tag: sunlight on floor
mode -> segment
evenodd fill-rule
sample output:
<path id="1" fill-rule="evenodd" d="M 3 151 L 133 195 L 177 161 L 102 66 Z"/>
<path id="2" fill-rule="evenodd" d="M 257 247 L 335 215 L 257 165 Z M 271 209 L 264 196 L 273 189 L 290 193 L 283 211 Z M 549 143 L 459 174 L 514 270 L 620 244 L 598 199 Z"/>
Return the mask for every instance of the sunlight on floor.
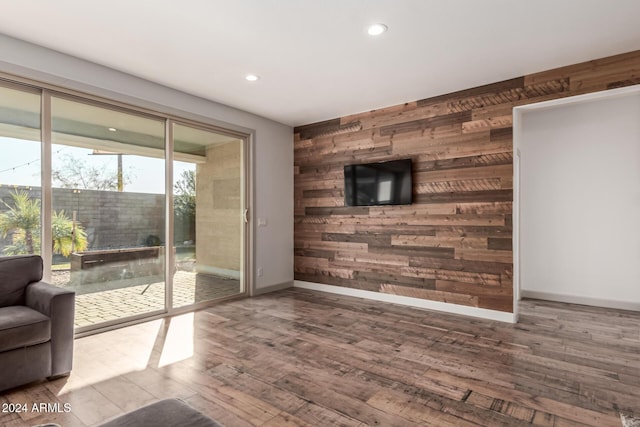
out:
<path id="1" fill-rule="evenodd" d="M 167 319 L 169 326 L 165 339 L 158 367 L 162 367 L 176 362 L 190 358 L 194 355 L 194 313 L 187 314 Z"/>
<path id="2" fill-rule="evenodd" d="M 147 322 L 77 339 L 74 344 L 74 363 L 71 375 L 64 380 L 50 383 L 48 387 L 56 396 L 73 395 L 75 391 L 92 387 L 100 388 L 108 384 L 121 383 L 120 378 L 138 371 L 144 371 L 150 368 L 162 367 L 194 357 L 194 329 L 195 313 L 188 313 L 179 316 Z"/>
<path id="3" fill-rule="evenodd" d="M 160 319 L 129 327 L 105 332 L 94 335 L 76 339 L 74 343 L 74 360 L 72 373 L 58 392 L 60 394 L 101 382 L 131 372 L 146 369 L 153 355 L 156 344 L 163 334 L 164 320 Z"/>

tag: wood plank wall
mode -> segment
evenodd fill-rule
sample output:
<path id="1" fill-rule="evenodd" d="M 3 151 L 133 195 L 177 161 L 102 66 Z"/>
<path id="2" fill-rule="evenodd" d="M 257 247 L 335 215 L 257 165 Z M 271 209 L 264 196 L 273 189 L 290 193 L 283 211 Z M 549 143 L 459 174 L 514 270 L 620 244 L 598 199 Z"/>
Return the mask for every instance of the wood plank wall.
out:
<path id="1" fill-rule="evenodd" d="M 640 50 L 449 94 L 295 128 L 295 279 L 503 311 L 512 312 L 513 267 L 512 262 L 512 202 L 513 198 L 512 109 L 516 106 L 640 83 Z M 375 162 L 409 157 L 413 160 L 413 204 L 408 206 L 366 207 L 344 207 L 343 168 L 346 164 Z"/>

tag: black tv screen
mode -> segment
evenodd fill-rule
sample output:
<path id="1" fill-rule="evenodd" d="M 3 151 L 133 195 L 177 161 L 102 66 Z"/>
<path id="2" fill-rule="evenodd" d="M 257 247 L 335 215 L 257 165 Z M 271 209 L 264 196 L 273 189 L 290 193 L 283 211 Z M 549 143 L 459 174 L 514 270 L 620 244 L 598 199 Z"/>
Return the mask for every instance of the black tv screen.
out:
<path id="1" fill-rule="evenodd" d="M 345 206 L 351 206 L 393 205 L 412 204 L 412 163 L 411 159 L 398 160 L 376 163 L 350 165 L 344 166 L 345 194 Z"/>

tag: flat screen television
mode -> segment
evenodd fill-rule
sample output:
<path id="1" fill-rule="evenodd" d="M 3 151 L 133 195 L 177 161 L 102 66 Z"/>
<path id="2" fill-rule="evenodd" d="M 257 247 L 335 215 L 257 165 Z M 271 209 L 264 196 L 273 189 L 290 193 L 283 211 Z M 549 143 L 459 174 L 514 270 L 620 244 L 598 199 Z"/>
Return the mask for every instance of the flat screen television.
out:
<path id="1" fill-rule="evenodd" d="M 412 203 L 412 159 L 403 159 L 376 163 L 348 165 L 344 167 L 345 192 L 345 206 L 401 205 Z"/>

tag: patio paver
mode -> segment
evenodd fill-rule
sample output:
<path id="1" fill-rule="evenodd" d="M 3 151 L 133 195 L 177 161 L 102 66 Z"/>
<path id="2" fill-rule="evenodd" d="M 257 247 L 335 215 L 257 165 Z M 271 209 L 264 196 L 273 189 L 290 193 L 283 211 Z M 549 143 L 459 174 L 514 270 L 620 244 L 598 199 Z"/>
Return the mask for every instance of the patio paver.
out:
<path id="1" fill-rule="evenodd" d="M 88 293 L 77 292 L 76 299 L 75 326 L 81 327 L 164 309 L 165 300 L 165 291 L 164 282 L 158 282 L 139 284 L 139 280 L 130 281 L 133 286 L 126 286 L 126 283 L 117 283 L 115 289 L 111 289 Z M 198 302 L 217 299 L 241 293 L 239 280 L 198 274 L 186 271 L 177 271 L 174 276 L 174 290 L 173 299 L 175 307 L 190 305 Z M 64 285 L 63 279 L 58 279 L 60 285 Z"/>

